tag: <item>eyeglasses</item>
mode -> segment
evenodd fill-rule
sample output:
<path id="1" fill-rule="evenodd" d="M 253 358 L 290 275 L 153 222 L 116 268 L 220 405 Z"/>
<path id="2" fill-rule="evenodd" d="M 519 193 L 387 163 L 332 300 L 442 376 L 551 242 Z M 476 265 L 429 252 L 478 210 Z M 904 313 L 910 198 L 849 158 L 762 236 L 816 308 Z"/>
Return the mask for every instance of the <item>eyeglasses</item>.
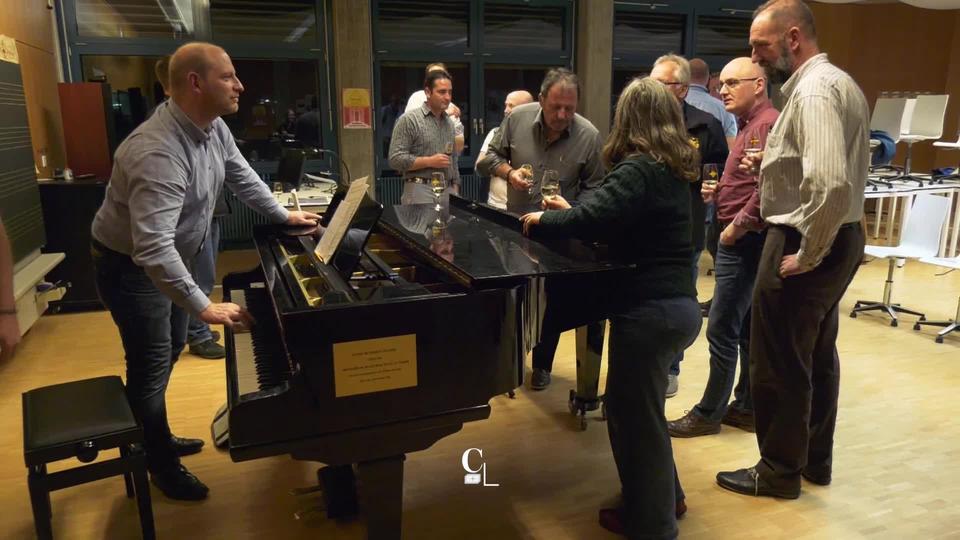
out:
<path id="1" fill-rule="evenodd" d="M 742 79 L 732 78 L 722 81 L 720 81 L 721 85 L 720 88 L 726 87 L 732 90 L 738 87 L 742 82 L 747 81 L 752 81 L 757 80 L 763 77 L 755 77 L 753 78 L 746 78 Z"/>

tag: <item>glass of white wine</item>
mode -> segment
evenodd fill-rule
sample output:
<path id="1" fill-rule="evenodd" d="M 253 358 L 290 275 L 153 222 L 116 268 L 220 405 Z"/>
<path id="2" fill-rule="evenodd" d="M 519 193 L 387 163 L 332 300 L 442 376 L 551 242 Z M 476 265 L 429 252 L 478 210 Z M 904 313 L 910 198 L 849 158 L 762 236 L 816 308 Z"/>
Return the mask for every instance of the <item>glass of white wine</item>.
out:
<path id="1" fill-rule="evenodd" d="M 522 164 L 520 168 L 521 173 L 522 173 L 526 180 L 530 181 L 531 185 L 528 189 L 528 194 L 532 194 L 532 180 L 534 175 L 533 166 L 530 164 Z"/>
<path id="2" fill-rule="evenodd" d="M 550 169 L 544 169 L 541 185 L 541 193 L 544 199 L 551 199 L 560 194 L 560 188 L 559 175 L 558 171 Z"/>
<path id="3" fill-rule="evenodd" d="M 437 222 L 440 222 L 439 214 L 441 210 L 440 199 L 446 187 L 446 180 L 443 172 L 432 172 L 430 180 L 430 188 L 434 195 L 436 203 L 435 209 L 438 213 Z"/>
<path id="4" fill-rule="evenodd" d="M 717 186 L 719 179 L 719 175 L 718 168 L 717 164 L 711 164 L 704 164 L 703 167 L 702 179 L 703 183 L 714 188 Z"/>

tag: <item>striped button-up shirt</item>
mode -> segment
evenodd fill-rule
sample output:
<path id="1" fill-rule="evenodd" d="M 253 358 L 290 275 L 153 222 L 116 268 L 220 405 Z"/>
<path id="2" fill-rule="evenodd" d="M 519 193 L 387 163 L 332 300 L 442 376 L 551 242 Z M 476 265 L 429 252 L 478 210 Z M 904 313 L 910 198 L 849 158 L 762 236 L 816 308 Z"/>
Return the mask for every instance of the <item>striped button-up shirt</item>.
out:
<path id="1" fill-rule="evenodd" d="M 864 189 L 869 163 L 869 110 L 862 91 L 848 74 L 828 62 L 825 52 L 808 59 L 783 85 L 782 92 L 787 99 L 779 118 L 768 136 L 761 171 L 761 215 L 768 223 L 793 227 L 801 233 L 802 239 L 797 259 L 801 268 L 808 270 L 817 266 L 829 250 L 840 226 L 846 223 L 859 221 L 863 215 Z"/>
<path id="2" fill-rule="evenodd" d="M 445 169 L 426 168 L 415 170 L 410 170 L 417 157 L 428 157 L 438 153 L 442 154 L 446 152 L 448 143 L 454 149 L 455 125 L 453 119 L 443 111 L 439 117 L 433 114 L 429 107 L 424 103 L 420 108 L 406 112 L 396 123 L 393 131 L 389 152 L 389 165 L 394 169 L 401 172 L 404 178 L 420 177 L 429 178 L 433 172 L 442 172 L 451 184 L 460 184 L 456 155 L 451 155 L 451 165 Z"/>
<path id="3" fill-rule="evenodd" d="M 92 223 L 92 237 L 110 249 L 130 256 L 135 264 L 142 267 L 160 291 L 195 316 L 211 303 L 193 279 L 187 265 L 200 250 L 213 216 L 219 195 L 225 185 L 242 201 L 276 224 L 288 220 L 288 212 L 276 200 L 267 186 L 242 156 L 229 129 L 220 117 L 205 130 L 195 125 L 172 99 L 158 106 L 154 114 L 130 134 L 116 150 L 112 172 L 104 200 Z"/>

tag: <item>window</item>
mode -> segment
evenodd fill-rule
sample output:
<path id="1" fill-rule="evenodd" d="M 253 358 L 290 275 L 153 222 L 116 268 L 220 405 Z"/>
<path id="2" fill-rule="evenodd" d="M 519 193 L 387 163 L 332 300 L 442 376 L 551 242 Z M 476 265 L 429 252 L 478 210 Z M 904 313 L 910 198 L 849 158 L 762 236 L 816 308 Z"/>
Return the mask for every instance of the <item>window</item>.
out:
<path id="1" fill-rule="evenodd" d="M 381 0 L 376 7 L 376 34 L 375 41 L 377 48 L 383 50 L 396 48 L 400 49 L 421 50 L 440 53 L 445 50 L 466 48 L 470 46 L 470 0 L 419 1 L 403 0 Z"/>
<path id="2" fill-rule="evenodd" d="M 76 0 L 76 19 L 78 35 L 85 37 L 131 38 L 157 38 L 190 39 L 194 34 L 194 15 L 191 0 L 125 0 L 121 2 L 106 0 Z"/>
<path id="3" fill-rule="evenodd" d="M 648 63 L 661 55 L 671 52 L 684 55 L 685 50 L 684 45 L 686 33 L 686 15 L 681 13 L 663 13 L 648 11 L 632 11 L 616 9 L 614 20 L 614 63 L 632 64 L 637 63 Z"/>
<path id="4" fill-rule="evenodd" d="M 503 119 L 504 103 L 507 96 L 510 92 L 517 90 L 528 90 L 536 100 L 540 86 L 548 67 L 538 66 L 488 65 L 484 68 L 483 125 L 479 126 L 479 131 L 484 134 L 501 123 Z"/>
<path id="5" fill-rule="evenodd" d="M 155 75 L 154 66 L 159 56 L 150 56 L 87 55 L 81 58 L 84 82 L 102 82 L 110 85 L 112 100 L 114 131 L 118 142 L 123 140 L 134 129 L 143 122 L 156 105 L 163 102 L 165 98 L 163 89 Z"/>
<path id="6" fill-rule="evenodd" d="M 233 58 L 233 62 L 244 89 L 240 97 L 238 113 L 222 117 L 232 132 L 243 155 L 250 161 L 278 159 L 282 147 L 290 146 L 309 148 L 322 147 L 324 142 L 318 103 L 319 87 L 318 76 L 319 62 L 315 60 L 290 60 Z M 163 90 L 154 73 L 154 64 L 160 58 L 155 56 L 105 56 L 90 55 L 82 57 L 84 80 L 110 83 L 113 101 L 114 125 L 117 141 L 121 140 L 146 119 L 154 107 L 165 100 Z"/>
<path id="7" fill-rule="evenodd" d="M 695 48 L 697 56 L 717 56 L 729 59 L 742 56 L 750 56 L 749 35 L 751 20 L 746 18 L 715 16 L 702 16 L 697 16 L 697 23 Z"/>
<path id="8" fill-rule="evenodd" d="M 260 41 L 276 44 L 293 44 L 300 43 L 314 46 L 318 38 L 316 10 L 316 2 L 312 0 L 277 0 L 270 2 L 251 0 L 210 0 L 210 15 L 213 38 L 219 41 L 234 40 Z"/>
<path id="9" fill-rule="evenodd" d="M 566 45 L 568 27 L 566 19 L 567 10 L 562 6 L 537 6 L 486 2 L 484 6 L 483 29 L 483 45 L 485 51 L 502 51 L 547 52 L 562 53 Z"/>

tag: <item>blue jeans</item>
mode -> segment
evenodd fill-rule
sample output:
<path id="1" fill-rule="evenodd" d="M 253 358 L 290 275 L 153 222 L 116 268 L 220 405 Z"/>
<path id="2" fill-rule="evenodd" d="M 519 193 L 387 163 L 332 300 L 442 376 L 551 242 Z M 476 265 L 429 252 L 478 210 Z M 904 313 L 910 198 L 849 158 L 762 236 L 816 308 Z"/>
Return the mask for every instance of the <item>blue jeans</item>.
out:
<path id="1" fill-rule="evenodd" d="M 135 264 L 130 257 L 105 248 L 94 241 L 92 252 L 96 276 L 96 286 L 101 300 L 110 312 L 120 334 L 126 358 L 126 393 L 133 412 L 143 426 L 148 470 L 157 472 L 179 464 L 179 460 L 172 446 L 165 402 L 165 393 L 174 363 L 185 345 L 188 315 L 184 310 L 176 305 L 154 285 L 143 269 Z"/>
<path id="2" fill-rule="evenodd" d="M 717 422 L 723 418 L 734 382 L 739 348 L 740 374 L 736 389 L 734 406 L 745 412 L 752 412 L 753 408 L 749 388 L 749 375 L 750 305 L 766 232 L 748 232 L 732 246 L 719 244 L 715 264 L 716 285 L 708 319 L 707 334 L 710 356 L 710 369 L 708 381 L 701 400 L 693 410 L 706 419 Z"/>
<path id="3" fill-rule="evenodd" d="M 664 411 L 668 369 L 673 358 L 695 341 L 703 321 L 697 302 L 691 297 L 674 298 L 642 301 L 610 320 L 609 360 L 605 399 L 607 406 L 609 439 L 622 485 L 627 536 L 631 538 L 675 538 L 677 534 L 675 511 L 676 503 L 684 497 L 676 471 Z"/>
<path id="4" fill-rule="evenodd" d="M 215 266 L 220 237 L 219 220 L 214 218 L 208 230 L 207 237 L 201 250 L 193 262 L 192 275 L 199 288 L 205 295 L 209 296 L 213 290 L 216 278 Z M 196 345 L 212 340 L 212 335 L 208 324 L 194 317 L 190 317 L 187 333 L 187 344 Z"/>
<path id="5" fill-rule="evenodd" d="M 695 290 L 696 288 L 696 284 L 698 279 L 699 267 L 699 261 L 702 254 L 703 250 L 698 250 L 694 252 L 692 262 L 692 277 Z M 684 358 L 684 353 L 682 349 L 672 361 L 668 372 L 672 375 L 679 376 L 680 372 L 680 364 Z"/>

